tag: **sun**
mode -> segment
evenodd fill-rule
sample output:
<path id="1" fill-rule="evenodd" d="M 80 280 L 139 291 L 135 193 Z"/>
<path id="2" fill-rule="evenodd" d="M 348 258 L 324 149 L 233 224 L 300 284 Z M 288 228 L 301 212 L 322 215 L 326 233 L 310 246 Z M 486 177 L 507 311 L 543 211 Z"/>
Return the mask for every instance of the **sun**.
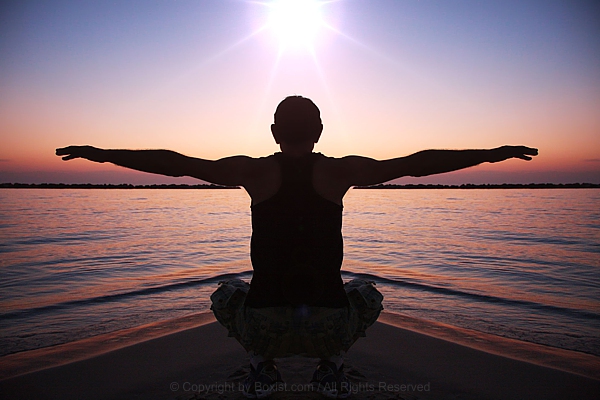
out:
<path id="1" fill-rule="evenodd" d="M 324 25 L 324 23 L 321 12 L 321 7 L 324 2 L 312 0 L 278 0 L 268 4 L 269 8 L 268 27 L 277 38 L 282 48 L 297 47 L 302 46 L 311 47 L 315 41 L 318 33 Z"/>

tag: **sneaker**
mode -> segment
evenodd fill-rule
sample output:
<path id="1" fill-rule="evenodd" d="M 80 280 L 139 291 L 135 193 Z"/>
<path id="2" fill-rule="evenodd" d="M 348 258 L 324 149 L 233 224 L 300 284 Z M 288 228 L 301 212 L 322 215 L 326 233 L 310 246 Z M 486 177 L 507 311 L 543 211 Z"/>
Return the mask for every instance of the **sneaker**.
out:
<path id="1" fill-rule="evenodd" d="M 338 371 L 336 364 L 330 361 L 321 360 L 313 375 L 311 382 L 318 392 L 329 398 L 343 399 L 349 397 L 350 393 L 350 383 L 343 371 L 344 366 L 342 365 Z"/>
<path id="2" fill-rule="evenodd" d="M 277 384 L 283 383 L 283 381 L 277 367 L 273 361 L 270 360 L 259 363 L 256 369 L 251 365 L 251 370 L 248 376 L 243 383 L 243 393 L 246 398 L 255 399 L 259 399 L 267 397 L 277 388 Z"/>

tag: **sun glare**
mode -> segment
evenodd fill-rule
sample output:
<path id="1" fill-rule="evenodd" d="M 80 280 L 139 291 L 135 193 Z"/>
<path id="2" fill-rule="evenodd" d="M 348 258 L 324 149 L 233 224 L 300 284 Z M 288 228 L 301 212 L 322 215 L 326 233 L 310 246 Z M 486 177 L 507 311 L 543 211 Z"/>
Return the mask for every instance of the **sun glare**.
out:
<path id="1" fill-rule="evenodd" d="M 289 47 L 304 46 L 311 47 L 314 42 L 319 31 L 324 25 L 322 18 L 320 7 L 322 2 L 311 0 L 279 0 L 269 4 L 270 11 L 268 25 L 278 39 L 282 47 Z"/>

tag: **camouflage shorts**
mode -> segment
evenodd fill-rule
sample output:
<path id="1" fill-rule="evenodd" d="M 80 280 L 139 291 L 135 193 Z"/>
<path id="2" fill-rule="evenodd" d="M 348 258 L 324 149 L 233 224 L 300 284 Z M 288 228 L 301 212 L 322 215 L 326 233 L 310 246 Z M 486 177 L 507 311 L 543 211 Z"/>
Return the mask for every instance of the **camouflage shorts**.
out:
<path id="1" fill-rule="evenodd" d="M 268 358 L 275 358 L 296 355 L 325 358 L 347 351 L 358 338 L 365 335 L 365 330 L 376 321 L 382 309 L 383 296 L 375 289 L 374 283 L 356 279 L 343 285 L 351 306 L 342 308 L 312 307 L 279 307 L 253 308 L 244 306 L 244 301 L 250 285 L 246 282 L 237 279 L 218 283 L 220 287 L 211 295 L 212 309 L 216 318 L 229 332 L 229 336 L 235 337 L 245 349 Z"/>

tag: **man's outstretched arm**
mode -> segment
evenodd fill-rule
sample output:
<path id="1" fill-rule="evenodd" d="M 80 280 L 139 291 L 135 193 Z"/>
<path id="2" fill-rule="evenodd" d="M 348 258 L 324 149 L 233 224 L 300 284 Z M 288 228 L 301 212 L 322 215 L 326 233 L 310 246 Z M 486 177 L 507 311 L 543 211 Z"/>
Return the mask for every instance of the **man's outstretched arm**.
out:
<path id="1" fill-rule="evenodd" d="M 537 149 L 523 146 L 503 146 L 498 148 L 486 150 L 424 150 L 405 157 L 380 161 L 368 158 L 356 156 L 344 157 L 349 186 L 362 185 L 373 185 L 382 183 L 405 176 L 420 177 L 463 169 L 486 162 L 494 163 L 514 158 L 529 160 L 538 153 Z"/>
<path id="2" fill-rule="evenodd" d="M 124 167 L 140 171 L 176 177 L 183 176 L 189 176 L 217 184 L 226 185 L 239 185 L 243 186 L 245 179 L 251 171 L 252 158 L 244 156 L 235 156 L 213 161 L 185 156 L 176 152 L 168 150 L 109 150 L 101 149 L 90 146 L 71 146 L 63 148 L 56 149 L 56 155 L 61 156 L 64 161 L 77 158 L 81 158 L 100 163 L 109 162 Z"/>

